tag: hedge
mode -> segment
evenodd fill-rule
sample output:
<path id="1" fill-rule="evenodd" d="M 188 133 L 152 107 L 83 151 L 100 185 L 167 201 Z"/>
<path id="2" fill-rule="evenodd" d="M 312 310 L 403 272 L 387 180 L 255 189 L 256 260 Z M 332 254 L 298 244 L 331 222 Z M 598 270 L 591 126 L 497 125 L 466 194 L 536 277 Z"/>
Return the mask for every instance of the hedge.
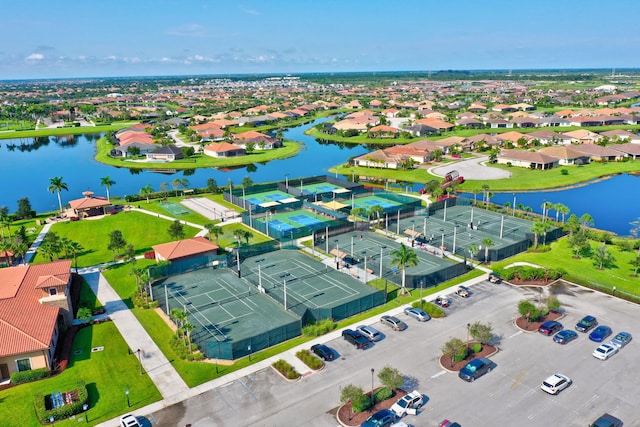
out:
<path id="1" fill-rule="evenodd" d="M 28 371 L 15 372 L 11 374 L 10 381 L 15 384 L 25 383 L 38 380 L 47 377 L 51 375 L 51 371 L 47 368 L 38 368 L 40 369 L 26 370 Z"/>
<path id="2" fill-rule="evenodd" d="M 433 318 L 441 318 L 445 317 L 445 312 L 441 308 L 434 304 L 430 302 L 423 300 L 412 303 L 412 307 L 418 308 L 422 309 Z"/>
<path id="3" fill-rule="evenodd" d="M 73 415 L 83 412 L 83 405 L 88 402 L 88 393 L 84 381 L 79 381 L 77 384 L 78 400 L 60 407 L 46 410 L 45 397 L 42 393 L 36 393 L 35 398 L 34 405 L 36 413 L 42 423 L 48 423 L 52 415 L 56 421 L 68 418 Z"/>
<path id="4" fill-rule="evenodd" d="M 325 365 L 319 358 L 311 354 L 309 350 L 304 349 L 297 352 L 296 356 L 307 365 L 310 369 L 316 370 L 321 368 Z"/>
<path id="5" fill-rule="evenodd" d="M 300 375 L 289 363 L 282 359 L 280 359 L 273 363 L 272 366 L 288 379 L 292 380 L 300 377 Z"/>

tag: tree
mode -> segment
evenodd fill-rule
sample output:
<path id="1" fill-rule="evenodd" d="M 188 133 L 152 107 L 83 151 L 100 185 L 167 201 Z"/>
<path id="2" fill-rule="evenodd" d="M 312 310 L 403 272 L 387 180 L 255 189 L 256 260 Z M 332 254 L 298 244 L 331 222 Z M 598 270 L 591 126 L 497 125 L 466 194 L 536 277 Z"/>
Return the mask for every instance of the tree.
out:
<path id="1" fill-rule="evenodd" d="M 400 248 L 391 251 L 390 254 L 392 257 L 391 264 L 402 270 L 401 294 L 406 293 L 406 268 L 409 267 L 418 265 L 419 260 L 415 251 L 406 247 L 402 242 Z"/>
<path id="2" fill-rule="evenodd" d="M 61 213 L 63 209 L 61 201 L 61 191 L 64 190 L 68 191 L 68 185 L 64 182 L 62 177 L 52 177 L 54 178 L 49 178 L 50 184 L 47 190 L 52 193 L 57 193 L 58 200 L 59 204 L 59 209 Z"/>
<path id="3" fill-rule="evenodd" d="M 219 236 L 223 234 L 224 234 L 223 229 L 219 227 L 212 223 L 208 223 L 203 226 L 208 230 L 210 241 L 212 235 L 215 236 L 216 245 L 219 246 Z"/>
<path id="4" fill-rule="evenodd" d="M 187 313 L 182 310 L 178 308 L 173 308 L 175 309 L 172 309 L 169 315 L 172 318 L 176 324 L 178 330 L 180 330 L 182 327 L 187 318 Z"/>
<path id="5" fill-rule="evenodd" d="M 404 381 L 402 374 L 397 369 L 387 365 L 379 371 L 378 376 L 381 383 L 392 390 L 399 389 L 402 385 Z"/>
<path id="6" fill-rule="evenodd" d="M 150 184 L 147 184 L 146 186 L 140 189 L 140 194 L 144 196 L 146 198 L 147 204 L 151 203 L 149 199 L 151 194 L 155 192 L 154 191 Z"/>
<path id="7" fill-rule="evenodd" d="M 101 178 L 100 177 L 101 181 L 100 185 L 105 187 L 106 188 L 107 198 L 109 202 L 110 200 L 110 187 L 116 184 L 116 182 L 112 180 L 109 176 L 106 176 Z"/>
<path id="8" fill-rule="evenodd" d="M 243 230 L 242 237 L 243 238 L 245 239 L 246 245 L 249 245 L 249 240 L 254 236 L 252 232 L 248 230 Z"/>
<path id="9" fill-rule="evenodd" d="M 78 242 L 74 241 L 70 241 L 68 248 L 69 251 L 72 256 L 74 262 L 75 270 L 76 268 L 76 273 L 78 272 L 77 259 L 78 254 L 84 250 L 84 247 Z"/>
<path id="10" fill-rule="evenodd" d="M 180 179 L 176 178 L 171 183 L 171 185 L 175 191 L 175 195 L 177 198 L 178 194 L 178 191 L 181 187 L 182 186 L 182 182 Z"/>
<path id="11" fill-rule="evenodd" d="M 469 332 L 472 338 L 480 343 L 484 345 L 488 344 L 494 337 L 493 331 L 491 323 L 487 323 L 475 322 L 470 326 Z"/>
<path id="12" fill-rule="evenodd" d="M 615 262 L 615 258 L 611 252 L 610 252 L 605 243 L 601 243 L 594 252 L 592 256 L 599 269 L 601 270 L 610 266 Z"/>
<path id="13" fill-rule="evenodd" d="M 168 232 L 169 236 L 173 238 L 175 240 L 181 239 L 185 237 L 185 233 L 184 228 L 182 224 L 179 220 L 174 220 L 171 224 L 168 230 Z"/>
<path id="14" fill-rule="evenodd" d="M 190 322 L 187 321 L 183 323 L 182 328 L 183 332 L 186 336 L 188 343 L 188 347 L 190 355 L 192 352 L 190 335 L 193 330 L 196 329 L 196 325 Z"/>
<path id="15" fill-rule="evenodd" d="M 485 248 L 485 263 L 488 263 L 489 261 L 489 248 L 493 246 L 494 244 L 493 240 L 487 237 L 488 238 L 484 238 L 481 243 Z"/>
<path id="16" fill-rule="evenodd" d="M 129 274 L 135 276 L 136 284 L 136 288 L 140 293 L 140 297 L 143 297 L 144 290 L 144 277 L 147 272 L 147 269 L 143 267 L 135 267 L 135 266 L 130 269 Z"/>
<path id="17" fill-rule="evenodd" d="M 361 412 L 367 409 L 371 405 L 370 400 L 365 394 L 363 389 L 361 387 L 351 384 L 345 386 L 340 389 L 340 402 L 347 405 L 350 401 L 352 409 L 356 412 Z"/>
<path id="18" fill-rule="evenodd" d="M 134 266 L 136 263 L 136 254 L 134 246 L 131 244 L 127 244 L 126 249 L 125 247 L 124 258 L 125 262 L 131 262 Z"/>
<path id="19" fill-rule="evenodd" d="M 207 181 L 207 189 L 208 191 L 213 193 L 217 192 L 217 183 L 215 179 L 213 178 L 208 178 Z"/>
<path id="20" fill-rule="evenodd" d="M 586 234 L 583 230 L 580 230 L 569 236 L 567 240 L 568 246 L 574 250 L 574 258 L 580 258 L 580 253 L 585 250 L 588 245 L 589 247 L 588 240 Z"/>
<path id="21" fill-rule="evenodd" d="M 452 338 L 444 343 L 443 347 L 441 348 L 442 354 L 451 357 L 453 354 L 452 362 L 457 362 L 465 359 L 467 355 L 467 347 L 465 343 L 461 339 L 457 338 Z"/>
<path id="22" fill-rule="evenodd" d="M 38 247 L 38 252 L 44 257 L 49 259 L 49 261 L 53 261 L 55 254 L 56 254 L 54 246 L 51 242 L 46 240 Z"/>
<path id="23" fill-rule="evenodd" d="M 588 227 L 592 227 L 594 225 L 594 221 L 593 217 L 590 214 L 586 213 L 579 218 L 580 225 L 585 229 Z"/>
<path id="24" fill-rule="evenodd" d="M 638 277 L 638 270 L 640 267 L 640 254 L 636 254 L 636 255 L 629 263 L 630 265 L 634 267 L 634 272 L 633 276 L 636 277 Z"/>
<path id="25" fill-rule="evenodd" d="M 520 315 L 524 318 L 526 318 L 530 321 L 536 321 L 544 315 L 544 311 L 531 302 L 526 300 L 523 300 L 518 303 L 518 311 Z"/>
<path id="26" fill-rule="evenodd" d="M 580 222 L 576 214 L 571 214 L 564 226 L 565 230 L 568 231 L 570 236 L 571 236 L 580 229 Z"/>
<path id="27" fill-rule="evenodd" d="M 561 214 L 562 216 L 562 223 L 566 222 L 565 221 L 565 217 L 570 211 L 570 209 L 565 205 L 561 203 L 554 204 L 554 208 L 556 212 L 556 222 L 558 222 L 558 215 Z"/>
<path id="28" fill-rule="evenodd" d="M 252 186 L 254 183 L 250 176 L 245 176 L 242 181 L 241 184 L 242 187 L 246 188 Z"/>
<path id="29" fill-rule="evenodd" d="M 539 241 L 539 236 L 543 233 L 546 237 L 546 233 L 549 229 L 550 228 L 548 223 L 544 222 L 544 220 L 536 220 L 533 225 L 531 229 L 531 230 L 534 234 L 534 250 L 538 250 L 537 249 Z"/>
<path id="30" fill-rule="evenodd" d="M 470 256 L 471 263 L 473 263 L 474 256 L 478 253 L 478 247 L 475 245 L 470 245 L 468 248 L 468 249 Z"/>
<path id="31" fill-rule="evenodd" d="M 116 257 L 116 252 L 119 256 L 120 250 L 125 247 L 127 243 L 122 234 L 121 230 L 113 230 L 109 235 L 110 240 L 107 249 L 112 251 L 114 254 L 114 262 Z"/>

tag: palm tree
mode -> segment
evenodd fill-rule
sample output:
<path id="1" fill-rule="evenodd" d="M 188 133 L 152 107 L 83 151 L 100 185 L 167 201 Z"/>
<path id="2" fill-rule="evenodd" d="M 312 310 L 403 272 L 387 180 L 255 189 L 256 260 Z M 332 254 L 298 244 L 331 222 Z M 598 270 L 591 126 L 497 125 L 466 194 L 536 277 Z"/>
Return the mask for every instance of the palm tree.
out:
<path id="1" fill-rule="evenodd" d="M 78 272 L 77 261 L 77 254 L 84 250 L 84 247 L 78 242 L 74 241 L 70 241 L 68 248 L 72 255 L 76 271 L 76 273 Z"/>
<path id="2" fill-rule="evenodd" d="M 545 233 L 546 235 L 546 223 L 542 220 L 536 220 L 533 225 L 534 226 L 530 229 L 534 234 L 534 250 L 536 250 L 538 246 L 538 243 L 540 234 Z"/>
<path id="3" fill-rule="evenodd" d="M 243 238 L 245 239 L 246 243 L 246 245 L 249 245 L 249 240 L 254 236 L 252 232 L 248 230 L 243 230 L 242 237 Z"/>
<path id="4" fill-rule="evenodd" d="M 0 239 L 0 255 L 4 255 L 5 258 L 9 267 L 13 264 L 13 246 L 11 242 L 8 240 L 4 238 Z"/>
<path id="5" fill-rule="evenodd" d="M 61 193 L 62 189 L 68 191 L 68 185 L 64 182 L 62 177 L 54 177 L 49 179 L 50 183 L 48 190 L 52 193 L 57 193 L 58 200 L 59 204 L 59 209 L 62 213 Z"/>
<path id="6" fill-rule="evenodd" d="M 197 327 L 193 323 L 186 321 L 182 326 L 183 333 L 185 333 L 188 343 L 189 353 L 191 353 L 191 346 L 190 333 Z"/>
<path id="7" fill-rule="evenodd" d="M 478 254 L 478 247 L 475 245 L 470 245 L 468 248 L 468 250 L 470 254 L 471 263 L 473 263 L 474 256 L 477 252 Z"/>
<path id="8" fill-rule="evenodd" d="M 25 255 L 29 248 L 28 244 L 18 239 L 12 246 L 13 250 L 15 256 L 20 256 L 22 259 L 22 263 L 25 264 Z"/>
<path id="9" fill-rule="evenodd" d="M 564 225 L 565 220 L 565 216 L 569 214 L 570 210 L 569 207 L 561 203 L 557 203 L 559 204 L 556 204 L 556 211 L 559 212 L 562 216 L 562 222 Z M 557 217 L 556 220 L 557 222 Z"/>
<path id="10" fill-rule="evenodd" d="M 493 240 L 492 239 L 487 237 L 488 238 L 484 238 L 481 243 L 485 248 L 485 263 L 489 263 L 489 248 L 493 246 L 494 244 Z"/>
<path id="11" fill-rule="evenodd" d="M 140 194 L 146 197 L 147 203 L 148 204 L 150 203 L 149 198 L 150 196 L 154 191 L 149 183 L 146 186 L 141 189 L 140 190 Z"/>
<path id="12" fill-rule="evenodd" d="M 419 262 L 416 252 L 412 249 L 408 248 L 403 244 L 401 242 L 400 248 L 389 252 L 392 257 L 391 264 L 402 270 L 401 295 L 406 293 L 406 267 L 416 266 Z"/>
<path id="13" fill-rule="evenodd" d="M 235 230 L 234 229 L 233 235 L 236 239 L 238 243 L 238 247 L 242 246 L 241 245 L 241 241 L 244 237 L 245 239 L 245 230 L 239 228 Z"/>
<path id="14" fill-rule="evenodd" d="M 106 176 L 101 178 L 100 177 L 101 181 L 100 185 L 105 187 L 106 188 L 107 196 L 108 201 L 110 201 L 110 188 L 111 186 L 116 184 L 116 182 L 112 180 L 109 176 Z"/>
<path id="15" fill-rule="evenodd" d="M 203 226 L 207 229 L 207 230 L 209 234 L 209 238 L 211 241 L 211 235 L 215 236 L 216 245 L 219 246 L 219 236 L 223 234 L 224 233 L 222 228 L 212 223 L 208 223 Z"/>

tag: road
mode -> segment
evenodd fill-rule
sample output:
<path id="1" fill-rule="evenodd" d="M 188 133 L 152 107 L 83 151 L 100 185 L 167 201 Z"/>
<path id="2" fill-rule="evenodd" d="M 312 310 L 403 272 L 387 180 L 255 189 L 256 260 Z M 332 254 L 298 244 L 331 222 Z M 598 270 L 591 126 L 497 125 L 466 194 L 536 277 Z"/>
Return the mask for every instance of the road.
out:
<path id="1" fill-rule="evenodd" d="M 511 173 L 502 169 L 485 166 L 483 163 L 488 162 L 488 156 L 479 156 L 446 164 L 442 166 L 434 167 L 429 169 L 429 173 L 443 178 L 450 171 L 455 170 L 466 179 L 475 180 L 491 180 L 509 178 Z"/>

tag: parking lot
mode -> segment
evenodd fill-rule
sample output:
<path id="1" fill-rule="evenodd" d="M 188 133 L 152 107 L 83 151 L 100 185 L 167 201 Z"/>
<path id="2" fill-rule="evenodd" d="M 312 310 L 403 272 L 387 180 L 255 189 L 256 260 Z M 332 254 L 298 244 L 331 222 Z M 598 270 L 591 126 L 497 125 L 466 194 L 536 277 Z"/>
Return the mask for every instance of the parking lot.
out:
<path id="1" fill-rule="evenodd" d="M 150 417 L 155 425 L 230 426 L 250 425 L 271 426 L 336 426 L 337 422 L 332 412 L 338 407 L 341 387 L 351 384 L 370 390 L 372 383 L 371 368 L 375 371 L 374 386 L 380 386 L 376 373 L 386 365 L 397 368 L 405 377 L 405 390 L 417 389 L 430 399 L 418 415 L 406 416 L 405 422 L 418 426 L 436 426 L 445 418 L 457 421 L 464 427 L 498 425 L 521 426 L 585 426 L 606 411 L 622 419 L 626 426 L 640 425 L 637 420 L 640 394 L 635 391 L 640 378 L 640 372 L 635 365 L 638 342 L 634 340 L 608 361 L 596 360 L 591 354 L 598 345 L 580 332 L 578 339 L 564 346 L 554 343 L 551 337 L 519 331 L 512 322 L 517 315 L 517 303 L 523 299 L 535 300 L 545 296 L 536 289 L 518 289 L 505 284 L 498 285 L 482 282 L 472 288 L 472 295 L 467 299 L 451 294 L 446 318 L 420 322 L 408 317 L 398 309 L 398 317 L 408 323 L 409 328 L 401 332 L 394 331 L 373 319 L 369 322 L 386 336 L 366 350 L 358 350 L 340 338 L 326 342 L 339 354 L 339 359 L 327 363 L 325 368 L 296 382 L 287 382 L 269 368 L 241 378 L 230 378 L 227 384 L 155 413 Z M 465 382 L 439 365 L 440 348 L 450 337 L 467 340 L 467 324 L 477 321 L 491 323 L 497 336 L 496 343 L 501 351 L 492 357 L 497 368 L 473 383 Z M 577 287 L 563 285 L 552 289 L 566 310 L 566 316 L 559 321 L 567 328 L 572 328 L 586 313 L 596 316 L 600 324 L 610 326 L 615 334 L 624 329 L 640 339 L 637 327 L 638 306 Z M 540 383 L 553 373 L 561 373 L 572 379 L 574 384 L 555 397 L 540 390 Z"/>

